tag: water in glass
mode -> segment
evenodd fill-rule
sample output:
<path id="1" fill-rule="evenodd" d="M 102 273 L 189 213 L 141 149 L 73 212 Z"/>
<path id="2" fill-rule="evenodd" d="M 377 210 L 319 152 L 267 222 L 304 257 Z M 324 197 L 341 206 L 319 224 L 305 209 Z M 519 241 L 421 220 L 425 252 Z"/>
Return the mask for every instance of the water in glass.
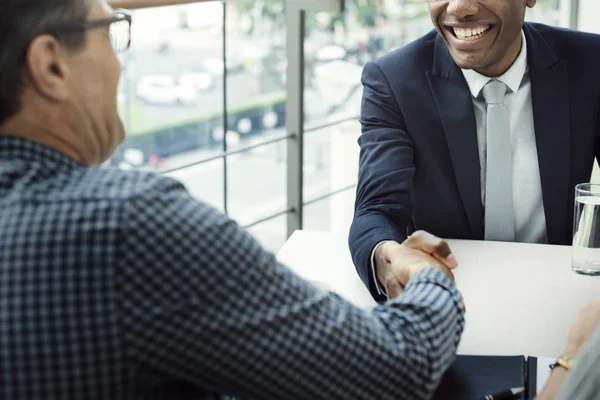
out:
<path id="1" fill-rule="evenodd" d="M 573 250 L 572 265 L 573 270 L 577 273 L 585 275 L 600 275 L 600 195 L 588 195 L 577 195 L 575 201 Z"/>

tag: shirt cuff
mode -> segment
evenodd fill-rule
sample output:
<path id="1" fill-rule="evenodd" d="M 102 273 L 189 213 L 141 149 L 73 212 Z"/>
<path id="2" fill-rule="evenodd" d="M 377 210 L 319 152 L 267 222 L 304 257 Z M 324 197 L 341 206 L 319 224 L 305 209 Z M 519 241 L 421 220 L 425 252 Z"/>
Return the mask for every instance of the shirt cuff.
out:
<path id="1" fill-rule="evenodd" d="M 454 303 L 458 309 L 464 312 L 462 305 L 462 296 L 456 286 L 444 273 L 437 269 L 432 267 L 417 272 L 409 281 L 405 288 L 403 295 L 398 298 L 405 298 L 400 301 L 405 301 L 406 297 L 412 298 L 416 297 L 431 298 L 431 291 L 427 287 L 434 285 L 450 293 Z"/>
<path id="2" fill-rule="evenodd" d="M 388 296 L 387 295 L 385 291 L 385 290 L 379 282 L 377 278 L 375 266 L 375 255 L 376 251 L 380 246 L 386 242 L 388 241 L 386 240 L 387 241 L 382 241 L 376 244 L 372 251 L 370 259 L 371 267 L 372 278 L 378 295 Z"/>
<path id="3" fill-rule="evenodd" d="M 433 267 L 422 270 L 416 273 L 408 282 L 405 288 L 405 292 L 410 289 L 414 286 L 425 283 L 435 284 L 457 295 L 459 299 L 461 298 L 460 294 L 454 283 L 453 284 L 449 277 L 439 270 Z"/>

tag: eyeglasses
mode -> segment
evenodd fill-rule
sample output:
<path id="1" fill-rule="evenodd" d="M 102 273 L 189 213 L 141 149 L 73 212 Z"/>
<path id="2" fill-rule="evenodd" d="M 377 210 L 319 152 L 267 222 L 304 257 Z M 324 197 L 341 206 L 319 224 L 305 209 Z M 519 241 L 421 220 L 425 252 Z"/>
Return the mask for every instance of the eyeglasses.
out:
<path id="1" fill-rule="evenodd" d="M 115 12 L 111 18 L 102 19 L 87 21 L 81 24 L 64 27 L 54 32 L 57 33 L 66 33 L 76 31 L 84 31 L 109 26 L 109 33 L 112 47 L 116 53 L 124 52 L 129 49 L 131 42 L 131 15 L 124 11 L 118 10 L 120 11 Z"/>

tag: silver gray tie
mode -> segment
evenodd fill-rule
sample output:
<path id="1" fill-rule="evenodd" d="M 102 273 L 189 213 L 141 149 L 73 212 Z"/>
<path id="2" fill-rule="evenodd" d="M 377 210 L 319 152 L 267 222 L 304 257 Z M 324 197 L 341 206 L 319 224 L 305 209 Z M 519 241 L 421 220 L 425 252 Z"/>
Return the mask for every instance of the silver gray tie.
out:
<path id="1" fill-rule="evenodd" d="M 485 239 L 499 241 L 515 241 L 513 199 L 512 174 L 512 148 L 511 144 L 509 112 L 503 101 L 507 88 L 505 84 L 497 80 L 491 80 L 483 87 L 483 96 L 486 103 L 487 112 L 486 125 L 487 138 L 486 155 L 485 204 Z"/>

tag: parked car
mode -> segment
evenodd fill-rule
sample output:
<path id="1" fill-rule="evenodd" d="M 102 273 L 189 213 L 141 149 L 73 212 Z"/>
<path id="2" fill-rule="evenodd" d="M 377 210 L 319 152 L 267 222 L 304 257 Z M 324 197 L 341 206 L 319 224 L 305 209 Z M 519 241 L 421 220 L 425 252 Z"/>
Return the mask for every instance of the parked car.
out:
<path id="1" fill-rule="evenodd" d="M 315 56 L 315 60 L 319 62 L 328 62 L 340 60 L 344 60 L 347 55 L 347 51 L 343 47 L 336 45 L 328 45 L 321 48 L 317 51 Z"/>
<path id="2" fill-rule="evenodd" d="M 214 86 L 214 80 L 213 75 L 204 69 L 200 68 L 196 68 L 182 74 L 179 81 L 180 85 L 192 87 L 199 92 L 203 92 L 211 90 Z"/>
<path id="3" fill-rule="evenodd" d="M 166 105 L 175 105 L 179 104 L 188 106 L 192 106 L 196 104 L 199 97 L 195 88 L 190 86 L 181 85 L 174 77 L 167 75 L 155 75 L 142 77 L 137 86 L 136 95 L 143 101 L 149 104 Z"/>

